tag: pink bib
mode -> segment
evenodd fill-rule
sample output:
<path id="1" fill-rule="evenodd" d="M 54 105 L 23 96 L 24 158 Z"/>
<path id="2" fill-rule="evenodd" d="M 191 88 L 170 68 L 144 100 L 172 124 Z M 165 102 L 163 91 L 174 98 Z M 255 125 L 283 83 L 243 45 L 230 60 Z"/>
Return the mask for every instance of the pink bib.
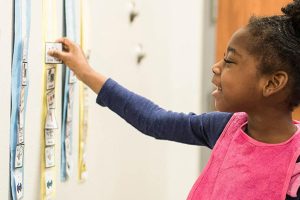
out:
<path id="1" fill-rule="evenodd" d="M 250 137 L 242 130 L 242 126 L 246 124 L 248 116 L 244 113 L 236 113 L 231 118 L 217 142 L 213 150 L 209 161 L 206 167 L 194 185 L 187 199 L 190 200 L 216 200 L 220 199 L 229 200 L 285 200 L 289 184 L 295 168 L 297 158 L 300 154 L 300 138 L 299 129 L 289 140 L 279 144 L 268 144 L 256 141 Z"/>

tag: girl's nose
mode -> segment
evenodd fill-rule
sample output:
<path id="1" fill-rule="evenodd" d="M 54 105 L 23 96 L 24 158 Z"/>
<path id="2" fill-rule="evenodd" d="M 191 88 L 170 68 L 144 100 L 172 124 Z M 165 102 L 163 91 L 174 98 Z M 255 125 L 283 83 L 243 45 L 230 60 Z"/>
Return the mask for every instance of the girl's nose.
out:
<path id="1" fill-rule="evenodd" d="M 212 66 L 212 70 L 213 74 L 218 75 L 222 74 L 221 73 L 221 68 L 219 63 L 221 63 L 219 62 L 217 63 L 216 63 Z"/>

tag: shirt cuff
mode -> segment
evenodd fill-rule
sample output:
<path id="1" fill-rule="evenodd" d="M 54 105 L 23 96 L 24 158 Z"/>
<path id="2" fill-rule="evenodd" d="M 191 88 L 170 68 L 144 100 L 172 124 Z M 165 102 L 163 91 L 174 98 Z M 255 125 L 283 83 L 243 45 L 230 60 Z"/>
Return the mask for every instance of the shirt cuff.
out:
<path id="1" fill-rule="evenodd" d="M 117 82 L 110 78 L 108 78 L 102 87 L 98 94 L 96 99 L 96 103 L 104 107 L 108 106 L 107 105 L 108 98 L 110 94 L 110 90 L 117 84 Z"/>

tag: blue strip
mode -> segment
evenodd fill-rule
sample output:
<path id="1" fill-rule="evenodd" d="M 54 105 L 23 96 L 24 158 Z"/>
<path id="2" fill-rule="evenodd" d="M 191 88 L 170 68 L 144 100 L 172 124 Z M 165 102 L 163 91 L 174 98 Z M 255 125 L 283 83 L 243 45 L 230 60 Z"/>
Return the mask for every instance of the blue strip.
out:
<path id="1" fill-rule="evenodd" d="M 14 8 L 13 12 L 14 16 L 14 31 L 12 59 L 11 82 L 11 113 L 10 136 L 10 169 L 11 199 L 15 200 L 18 198 L 16 193 L 14 176 L 15 164 L 15 155 L 17 143 L 18 133 L 19 110 L 20 94 L 21 89 L 22 85 L 22 57 L 23 53 L 22 34 L 22 23 L 27 23 L 26 24 L 26 33 L 27 41 L 29 40 L 30 28 L 30 15 L 31 1 L 29 0 L 26 1 L 26 16 L 27 22 L 22 22 L 22 0 L 14 0 Z M 27 101 L 28 91 L 28 82 L 25 88 L 24 99 L 24 124 L 23 128 L 24 138 L 25 140 L 25 117 Z M 18 170 L 21 170 L 23 175 L 22 179 L 24 184 L 24 160 L 25 156 L 23 154 L 23 167 Z M 22 187 L 24 195 L 24 185 Z M 26 50 L 28 53 L 28 44 Z"/>
<path id="2" fill-rule="evenodd" d="M 69 84 L 70 72 L 69 68 L 64 67 L 63 78 L 62 77 L 63 87 L 64 87 L 62 91 L 63 91 L 62 100 L 63 103 L 62 108 L 62 113 L 61 146 L 61 181 L 66 181 L 68 178 L 67 172 L 66 151 L 65 141 L 66 135 L 67 118 L 68 108 L 69 88 Z M 75 12 L 75 4 L 73 0 L 65 0 L 63 1 L 64 11 L 64 36 L 65 36 L 72 40 L 76 42 L 77 40 L 76 36 L 76 32 L 75 19 L 76 19 Z M 72 120 L 70 123 L 71 130 L 70 135 L 71 152 L 72 150 L 72 137 L 73 133 L 72 128 Z M 70 108 L 73 109 L 73 106 Z"/>

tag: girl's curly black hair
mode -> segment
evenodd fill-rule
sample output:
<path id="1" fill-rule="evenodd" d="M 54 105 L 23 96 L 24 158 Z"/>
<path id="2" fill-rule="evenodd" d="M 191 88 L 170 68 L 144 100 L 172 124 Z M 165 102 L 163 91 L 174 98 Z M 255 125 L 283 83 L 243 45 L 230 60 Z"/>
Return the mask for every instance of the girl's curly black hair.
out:
<path id="1" fill-rule="evenodd" d="M 283 15 L 278 15 L 267 17 L 258 17 L 252 16 L 249 20 L 247 27 L 250 33 L 252 42 L 249 47 L 249 52 L 260 60 L 260 65 L 257 67 L 262 74 L 269 74 L 279 70 L 283 70 L 287 72 L 289 76 L 288 87 L 289 85 L 290 93 L 286 101 L 288 106 L 292 111 L 300 102 L 300 0 L 293 0 L 293 2 L 282 8 Z"/>

